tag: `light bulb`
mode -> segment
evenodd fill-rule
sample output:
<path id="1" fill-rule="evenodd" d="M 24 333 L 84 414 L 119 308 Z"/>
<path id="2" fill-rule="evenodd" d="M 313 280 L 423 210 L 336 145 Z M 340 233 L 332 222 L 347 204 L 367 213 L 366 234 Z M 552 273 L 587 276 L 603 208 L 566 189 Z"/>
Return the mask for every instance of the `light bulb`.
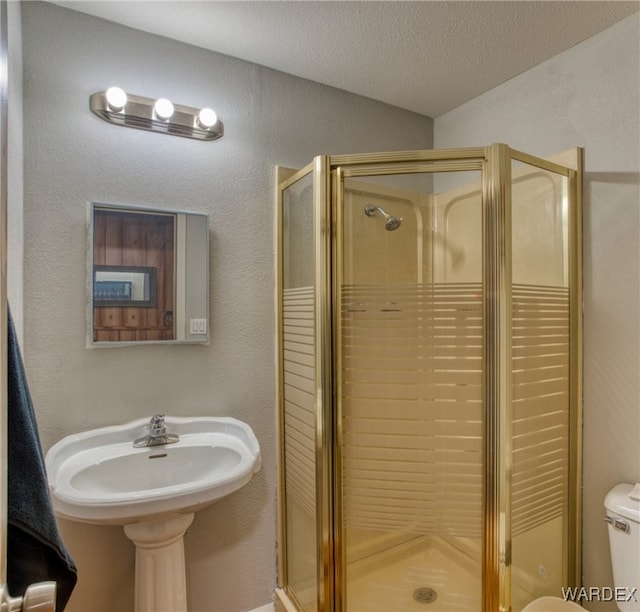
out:
<path id="1" fill-rule="evenodd" d="M 174 111 L 174 107 L 170 100 L 165 98 L 161 98 L 156 101 L 154 107 L 154 112 L 156 116 L 163 120 L 167 120 L 173 115 Z"/>
<path id="2" fill-rule="evenodd" d="M 198 122 L 201 127 L 207 129 L 211 128 L 217 121 L 217 115 L 213 109 L 209 108 L 204 108 L 199 111 L 198 117 Z"/>
<path id="3" fill-rule="evenodd" d="M 113 86 L 107 89 L 106 92 L 106 97 L 107 103 L 110 109 L 117 112 L 123 109 L 127 102 L 127 95 L 121 88 Z"/>

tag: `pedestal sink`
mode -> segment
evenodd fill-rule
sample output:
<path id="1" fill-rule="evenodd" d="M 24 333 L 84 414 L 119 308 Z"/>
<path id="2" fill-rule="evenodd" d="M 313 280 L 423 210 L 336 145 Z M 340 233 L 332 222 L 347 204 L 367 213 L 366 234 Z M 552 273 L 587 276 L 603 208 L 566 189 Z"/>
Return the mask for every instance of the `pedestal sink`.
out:
<path id="1" fill-rule="evenodd" d="M 254 433 L 246 423 L 230 417 L 164 417 L 167 431 L 178 435 L 178 442 L 135 449 L 133 441 L 149 433 L 149 419 L 141 419 L 126 424 L 101 428 L 65 437 L 50 448 L 45 460 L 54 509 L 60 517 L 87 523 L 123 525 L 126 536 L 136 544 L 135 612 L 187 612 L 183 535 L 193 520 L 195 512 L 243 487 L 261 468 L 260 448 Z"/>

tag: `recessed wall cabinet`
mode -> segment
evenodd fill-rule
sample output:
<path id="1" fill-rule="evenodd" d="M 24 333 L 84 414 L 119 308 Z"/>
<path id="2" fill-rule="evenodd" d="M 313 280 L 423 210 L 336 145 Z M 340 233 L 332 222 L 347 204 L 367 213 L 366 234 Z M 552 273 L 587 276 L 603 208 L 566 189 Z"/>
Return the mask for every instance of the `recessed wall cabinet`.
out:
<path id="1" fill-rule="evenodd" d="M 108 346 L 154 342 L 159 343 L 182 343 L 205 342 L 209 341 L 209 227 L 208 216 L 203 214 L 98 203 L 92 203 L 90 211 L 89 295 L 88 342 L 90 346 Z"/>

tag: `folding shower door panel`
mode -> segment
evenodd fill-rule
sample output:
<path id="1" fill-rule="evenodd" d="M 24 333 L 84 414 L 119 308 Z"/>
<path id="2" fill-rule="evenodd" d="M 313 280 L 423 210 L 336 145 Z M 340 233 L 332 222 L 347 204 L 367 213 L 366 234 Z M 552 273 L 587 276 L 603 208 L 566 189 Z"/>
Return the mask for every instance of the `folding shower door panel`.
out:
<path id="1" fill-rule="evenodd" d="M 396 555 L 404 546 L 407 559 L 401 575 L 413 574 L 442 595 L 452 586 L 444 586 L 437 567 L 418 561 L 461 541 L 480 552 L 483 523 L 483 436 L 482 207 L 481 193 L 471 188 L 454 190 L 457 198 L 438 193 L 441 184 L 479 184 L 479 172 L 460 172 L 444 175 L 423 172 L 343 178 L 341 206 L 342 233 L 338 259 L 340 284 L 340 352 L 341 524 L 346 565 L 346 608 L 355 610 L 367 605 L 399 605 L 397 581 L 382 581 L 378 573 L 399 563 Z M 460 592 L 471 610 L 481 608 L 481 566 L 479 558 L 465 567 L 470 579 Z M 390 231 L 383 217 L 364 214 L 370 204 L 403 221 Z M 370 564 L 368 579 L 361 567 Z"/>

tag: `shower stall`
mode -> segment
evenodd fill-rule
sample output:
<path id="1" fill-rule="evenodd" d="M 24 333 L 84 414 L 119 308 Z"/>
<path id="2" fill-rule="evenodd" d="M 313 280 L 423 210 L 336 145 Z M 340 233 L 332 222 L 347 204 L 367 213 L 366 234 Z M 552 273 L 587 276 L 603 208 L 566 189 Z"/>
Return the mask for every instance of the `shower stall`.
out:
<path id="1" fill-rule="evenodd" d="M 542 595 L 561 596 L 563 587 L 580 585 L 581 282 L 581 152 L 577 149 L 547 161 L 496 143 L 487 147 L 318 157 L 300 171 L 279 168 L 276 223 L 277 283 L 279 470 L 278 609 L 322 612 L 517 611 Z"/>

